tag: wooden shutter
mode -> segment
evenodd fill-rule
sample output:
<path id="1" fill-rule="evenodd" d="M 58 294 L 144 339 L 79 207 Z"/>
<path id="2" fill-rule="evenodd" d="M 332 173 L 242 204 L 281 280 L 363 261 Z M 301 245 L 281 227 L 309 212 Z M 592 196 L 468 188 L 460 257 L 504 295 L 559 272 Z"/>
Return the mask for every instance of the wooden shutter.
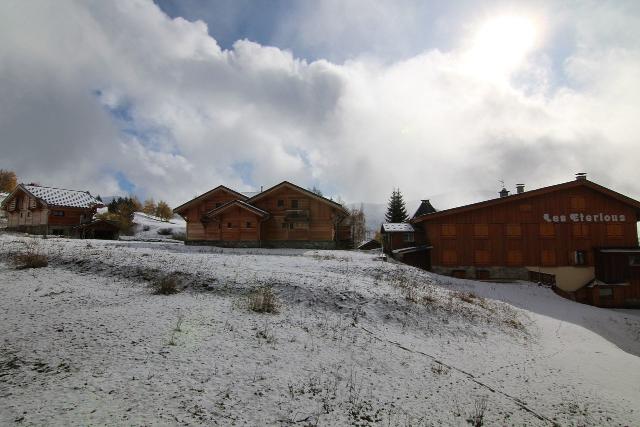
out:
<path id="1" fill-rule="evenodd" d="M 573 224 L 572 227 L 572 233 L 573 237 L 579 238 L 583 238 L 588 236 L 589 234 L 589 226 L 586 224 Z"/>
<path id="2" fill-rule="evenodd" d="M 571 209 L 576 211 L 580 211 L 584 210 L 586 206 L 584 197 L 580 196 L 574 196 L 570 197 L 570 205 Z"/>
<path id="3" fill-rule="evenodd" d="M 615 238 L 619 237 L 623 237 L 623 228 L 621 224 L 607 224 L 606 227 L 606 233 L 607 237 L 613 237 Z"/>
<path id="4" fill-rule="evenodd" d="M 555 250 L 551 249 L 546 249 L 541 251 L 541 261 L 542 265 L 547 266 L 555 266 L 556 264 L 556 254 Z"/>
<path id="5" fill-rule="evenodd" d="M 517 238 L 522 236 L 522 228 L 520 224 L 507 224 L 506 227 L 506 233 L 507 237 Z"/>
<path id="6" fill-rule="evenodd" d="M 444 249 L 442 252 L 442 263 L 445 265 L 455 265 L 457 262 L 457 254 L 455 250 L 451 249 Z"/>
<path id="7" fill-rule="evenodd" d="M 488 250 L 475 250 L 474 255 L 474 261 L 476 265 L 488 265 L 490 261 L 490 254 Z"/>
<path id="8" fill-rule="evenodd" d="M 523 258 L 522 251 L 518 249 L 507 250 L 507 264 L 511 266 L 523 265 L 522 264 Z"/>
<path id="9" fill-rule="evenodd" d="M 539 228 L 541 237 L 555 237 L 555 225 L 551 223 L 541 223 Z"/>
<path id="10" fill-rule="evenodd" d="M 456 237 L 456 225 L 454 224 L 442 224 L 441 227 L 441 233 L 442 237 Z"/>
<path id="11" fill-rule="evenodd" d="M 473 233 L 474 237 L 487 238 L 489 234 L 489 228 L 488 224 L 474 224 L 473 229 Z"/>

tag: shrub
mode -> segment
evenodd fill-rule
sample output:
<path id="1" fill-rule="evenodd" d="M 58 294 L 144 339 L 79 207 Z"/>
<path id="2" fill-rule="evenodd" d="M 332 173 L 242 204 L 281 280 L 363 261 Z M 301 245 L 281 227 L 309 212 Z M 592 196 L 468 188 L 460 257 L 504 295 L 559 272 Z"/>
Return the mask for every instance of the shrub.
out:
<path id="1" fill-rule="evenodd" d="M 15 254 L 13 257 L 13 262 L 15 266 L 19 269 L 40 268 L 48 266 L 48 259 L 47 255 L 37 253 L 33 252 L 28 252 L 20 254 Z"/>
<path id="2" fill-rule="evenodd" d="M 27 243 L 25 251 L 21 253 L 14 254 L 11 258 L 12 263 L 17 269 L 40 268 L 48 266 L 48 259 L 47 255 L 40 252 L 38 242 L 36 241 L 32 241 Z"/>
<path id="3" fill-rule="evenodd" d="M 178 281 L 176 277 L 172 275 L 168 275 L 164 277 L 155 281 L 153 284 L 156 294 L 168 295 L 173 294 L 179 292 L 178 285 Z"/>
<path id="4" fill-rule="evenodd" d="M 172 234 L 172 238 L 175 240 L 185 241 L 186 239 L 186 233 L 182 232 L 177 232 Z"/>
<path id="5" fill-rule="evenodd" d="M 172 234 L 172 229 L 170 228 L 161 228 L 157 230 L 157 234 L 159 235 L 168 236 Z"/>
<path id="6" fill-rule="evenodd" d="M 260 313 L 271 313 L 275 314 L 279 312 L 280 304 L 277 297 L 270 286 L 261 286 L 249 294 L 248 299 L 248 305 L 250 310 Z"/>
<path id="7" fill-rule="evenodd" d="M 150 230 L 150 226 L 148 225 L 144 225 L 142 229 L 144 232 L 145 230 L 145 232 Z"/>

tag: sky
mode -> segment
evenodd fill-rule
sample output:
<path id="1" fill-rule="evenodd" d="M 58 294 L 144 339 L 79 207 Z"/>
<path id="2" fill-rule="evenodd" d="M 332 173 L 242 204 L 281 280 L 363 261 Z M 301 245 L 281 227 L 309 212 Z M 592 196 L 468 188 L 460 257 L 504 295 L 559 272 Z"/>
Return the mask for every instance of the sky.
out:
<path id="1" fill-rule="evenodd" d="M 0 3 L 0 168 L 15 170 L 22 182 L 86 190 L 103 195 L 135 194 L 180 204 L 222 183 L 240 191 L 255 191 L 288 180 L 350 203 L 365 202 L 384 203 L 398 186 L 407 200 L 432 199 L 437 210 L 495 197 L 504 183 L 513 193 L 518 182 L 530 189 L 572 180 L 576 172 L 586 172 L 591 180 L 640 199 L 637 164 L 640 157 L 640 3 L 636 1 L 415 1 L 331 0 L 321 1 L 175 0 L 52 1 L 8 0 Z"/>

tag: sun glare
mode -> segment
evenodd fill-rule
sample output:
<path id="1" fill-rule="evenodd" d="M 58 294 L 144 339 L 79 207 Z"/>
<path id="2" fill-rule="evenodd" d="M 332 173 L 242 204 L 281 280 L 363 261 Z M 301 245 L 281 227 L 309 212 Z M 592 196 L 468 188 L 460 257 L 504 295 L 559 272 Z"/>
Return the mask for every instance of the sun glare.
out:
<path id="1" fill-rule="evenodd" d="M 490 19 L 483 24 L 473 38 L 471 48 L 471 57 L 474 67 L 477 71 L 487 75 L 487 77 L 504 77 L 518 67 L 535 46 L 537 33 L 535 24 L 532 19 L 523 16 L 505 15 Z"/>

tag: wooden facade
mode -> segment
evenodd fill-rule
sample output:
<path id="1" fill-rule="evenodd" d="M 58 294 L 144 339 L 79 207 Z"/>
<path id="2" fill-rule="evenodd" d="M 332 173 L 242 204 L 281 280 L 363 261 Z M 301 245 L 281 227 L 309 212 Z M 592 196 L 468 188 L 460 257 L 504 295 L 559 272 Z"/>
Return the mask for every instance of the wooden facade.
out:
<path id="1" fill-rule="evenodd" d="M 221 185 L 173 210 L 187 220 L 187 244 L 210 244 L 223 246 L 272 247 L 305 247 L 332 248 L 350 245 L 350 228 L 346 224 L 349 213 L 339 204 L 285 181 L 250 198 Z"/>
<path id="2" fill-rule="evenodd" d="M 90 222 L 98 209 L 102 204 L 91 196 L 88 192 L 47 187 L 36 185 L 27 185 L 21 184 L 2 202 L 2 208 L 6 213 L 8 229 L 40 234 L 71 235 L 75 227 Z"/>
<path id="3" fill-rule="evenodd" d="M 583 287 L 596 277 L 596 248 L 611 247 L 638 247 L 637 222 L 640 218 L 640 203 L 580 177 L 575 181 L 416 217 L 411 221 L 417 229 L 421 229 L 422 241 L 433 247 L 430 253 L 433 270 L 440 273 L 479 279 L 528 279 L 530 272 L 554 277 L 556 285 L 565 292 L 574 292 Z"/>

